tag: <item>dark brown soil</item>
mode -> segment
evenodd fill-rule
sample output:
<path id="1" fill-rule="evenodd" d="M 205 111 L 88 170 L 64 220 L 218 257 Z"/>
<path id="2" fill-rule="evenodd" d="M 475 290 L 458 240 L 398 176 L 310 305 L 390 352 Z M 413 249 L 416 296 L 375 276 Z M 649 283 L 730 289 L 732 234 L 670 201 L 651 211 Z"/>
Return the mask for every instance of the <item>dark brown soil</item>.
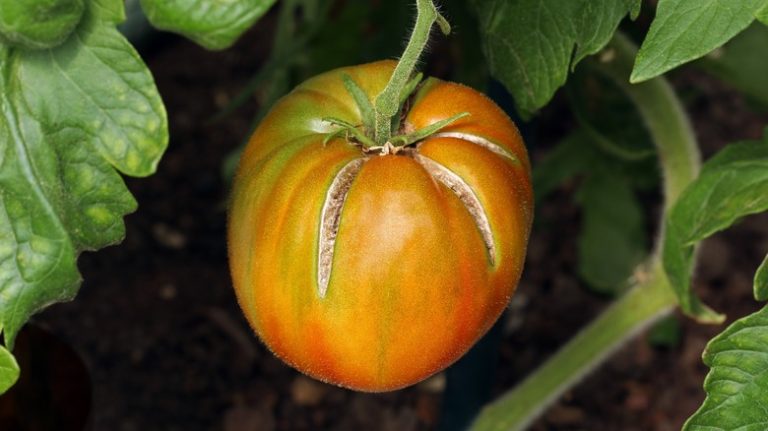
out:
<path id="1" fill-rule="evenodd" d="M 51 307 L 34 319 L 73 345 L 83 356 L 92 374 L 94 397 L 91 429 L 99 431 L 391 430 L 396 431 L 435 429 L 440 413 L 440 395 L 445 383 L 442 375 L 407 390 L 377 395 L 355 393 L 310 380 L 277 361 L 252 334 L 236 304 L 227 268 L 224 212 L 227 187 L 220 173 L 223 158 L 246 137 L 256 106 L 247 106 L 220 122 L 210 125 L 206 121 L 232 98 L 263 60 L 266 29 L 257 29 L 232 50 L 213 54 L 175 37 L 145 55 L 169 111 L 172 141 L 156 176 L 127 182 L 140 204 L 139 212 L 126 218 L 127 238 L 122 245 L 84 255 L 79 262 L 85 282 L 76 301 Z M 707 370 L 699 358 L 706 341 L 724 328 L 701 326 L 679 316 L 683 332 L 679 345 L 654 349 L 642 334 L 553 406 L 533 428 L 537 430 L 676 430 L 704 399 L 701 384 Z M 581 287 L 575 269 L 579 212 L 572 202 L 571 189 L 567 185 L 538 209 L 541 229 L 534 232 L 524 278 L 510 311 L 495 391 L 499 394 L 534 368 L 609 302 Z M 736 228 L 706 242 L 695 284 L 708 303 L 735 319 L 760 307 L 751 297 L 751 276 L 768 248 L 768 217 L 750 218 Z M 694 118 L 698 137 L 707 155 L 733 140 L 760 137 L 768 116 L 752 114 L 744 100 L 728 88 L 694 71 L 675 77 L 676 84 L 689 94 L 688 108 Z M 550 148 L 558 137 L 542 130 L 538 148 Z M 562 110 L 556 107 L 547 109 L 543 123 L 559 121 Z M 531 155 L 535 163 L 545 152 L 539 149 Z"/>

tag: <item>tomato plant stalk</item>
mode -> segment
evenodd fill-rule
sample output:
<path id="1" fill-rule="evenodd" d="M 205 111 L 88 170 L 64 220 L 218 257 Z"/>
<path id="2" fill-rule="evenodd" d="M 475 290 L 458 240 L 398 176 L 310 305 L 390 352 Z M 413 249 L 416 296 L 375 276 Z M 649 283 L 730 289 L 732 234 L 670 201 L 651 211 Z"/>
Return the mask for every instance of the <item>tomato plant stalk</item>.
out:
<path id="1" fill-rule="evenodd" d="M 510 430 L 523 429 L 570 387 L 609 356 L 613 352 L 640 331 L 674 309 L 677 301 L 661 265 L 660 251 L 664 233 L 659 231 L 654 252 L 645 265 L 635 276 L 632 288 L 604 311 L 538 369 L 517 386 L 483 409 L 471 428 L 473 431 Z M 665 212 L 675 201 L 683 190 L 697 175 L 700 164 L 700 156 L 689 121 L 671 87 L 662 77 L 635 85 L 629 84 L 628 79 L 637 50 L 627 38 L 617 33 L 597 63 L 598 70 L 615 81 L 638 107 L 656 145 L 664 179 Z"/>
<path id="2" fill-rule="evenodd" d="M 432 0 L 417 0 L 417 19 L 408 43 L 401 58 L 396 67 L 390 80 L 384 90 L 377 97 L 374 103 L 375 113 L 375 140 L 378 145 L 382 146 L 389 142 L 392 131 L 392 120 L 399 112 L 401 105 L 401 96 L 403 92 L 409 85 L 416 64 L 427 44 L 432 26 L 436 21 L 444 35 L 450 33 L 450 24 L 441 16 Z"/>

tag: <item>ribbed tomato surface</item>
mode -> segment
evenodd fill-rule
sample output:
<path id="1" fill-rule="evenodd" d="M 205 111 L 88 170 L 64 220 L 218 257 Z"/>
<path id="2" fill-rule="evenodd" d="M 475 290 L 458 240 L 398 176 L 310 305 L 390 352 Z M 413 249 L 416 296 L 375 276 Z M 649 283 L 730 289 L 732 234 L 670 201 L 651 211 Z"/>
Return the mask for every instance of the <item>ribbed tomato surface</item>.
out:
<path id="1" fill-rule="evenodd" d="M 428 138 L 396 153 L 363 152 L 361 146 L 342 137 L 322 143 L 336 127 L 322 119 L 332 117 L 354 124 L 363 123 L 358 107 L 343 85 L 342 74 L 348 74 L 373 101 L 386 85 L 396 63 L 384 61 L 326 72 L 303 83 L 278 102 L 253 135 L 242 158 L 234 184 L 228 231 L 231 270 L 239 303 L 254 330 L 275 354 L 300 371 L 327 382 L 363 391 L 388 391 L 418 382 L 452 363 L 486 332 L 503 311 L 520 278 L 532 216 L 532 195 L 529 163 L 520 135 L 511 120 L 489 99 L 468 87 L 431 78 L 425 81 L 412 98 L 401 128 L 408 133 L 465 111 L 470 114 Z"/>

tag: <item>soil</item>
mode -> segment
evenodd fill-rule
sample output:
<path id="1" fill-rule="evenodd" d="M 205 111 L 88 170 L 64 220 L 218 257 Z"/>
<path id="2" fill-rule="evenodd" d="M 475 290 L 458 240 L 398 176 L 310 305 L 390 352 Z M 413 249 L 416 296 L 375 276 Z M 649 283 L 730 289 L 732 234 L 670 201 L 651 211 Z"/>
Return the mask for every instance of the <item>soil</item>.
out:
<path id="1" fill-rule="evenodd" d="M 170 114 L 171 144 L 155 176 L 125 180 L 140 204 L 139 212 L 126 217 L 127 237 L 123 244 L 81 256 L 80 265 L 84 281 L 76 301 L 50 307 L 33 319 L 81 352 L 91 374 L 94 400 L 90 420 L 92 430 L 134 431 L 410 430 L 436 430 L 445 380 L 442 374 L 414 387 L 392 393 L 364 394 L 329 386 L 302 376 L 273 357 L 253 335 L 236 304 L 228 272 L 225 239 L 225 202 L 228 187 L 221 174 L 222 161 L 248 134 L 256 103 L 251 103 L 216 124 L 207 121 L 239 91 L 262 60 L 268 26 L 259 26 L 233 49 L 213 54 L 175 36 L 144 53 Z M 653 347 L 645 333 L 639 335 L 549 409 L 534 426 L 533 430 L 676 430 L 704 399 L 701 385 L 707 369 L 699 359 L 705 343 L 724 326 L 702 326 L 677 315 L 682 332 L 679 342 L 665 347 Z M 567 184 L 537 209 L 538 229 L 534 232 L 523 280 L 507 315 L 494 393 L 499 394 L 526 375 L 611 301 L 582 288 L 576 274 L 576 235 L 581 214 L 573 203 L 573 184 Z M 695 285 L 708 303 L 734 320 L 760 307 L 751 297 L 751 276 L 768 248 L 768 217 L 753 217 L 704 243 Z M 690 71 L 672 77 L 684 95 L 706 156 L 729 142 L 760 137 L 768 115 L 756 114 L 736 92 L 698 72 Z M 544 111 L 539 124 L 562 122 L 564 127 L 539 130 L 537 147 L 531 152 L 534 165 L 557 140 L 568 123 L 563 102 L 556 102 Z"/>

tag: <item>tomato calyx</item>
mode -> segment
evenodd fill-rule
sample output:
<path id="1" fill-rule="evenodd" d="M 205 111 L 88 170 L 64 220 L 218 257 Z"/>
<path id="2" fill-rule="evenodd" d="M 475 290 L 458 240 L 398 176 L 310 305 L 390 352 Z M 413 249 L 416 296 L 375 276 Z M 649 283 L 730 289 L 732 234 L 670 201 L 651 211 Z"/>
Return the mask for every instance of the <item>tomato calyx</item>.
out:
<path id="1" fill-rule="evenodd" d="M 469 116 L 469 113 L 463 112 L 420 129 L 396 135 L 382 145 L 378 145 L 366 134 L 364 130 L 360 130 L 360 126 L 352 124 L 343 120 L 329 117 L 324 118 L 322 120 L 338 127 L 338 129 L 326 135 L 323 141 L 324 145 L 333 139 L 343 137 L 349 143 L 360 147 L 363 153 L 368 154 L 378 153 L 380 155 L 396 155 L 403 152 L 407 152 L 425 139 L 436 134 L 449 125 L 462 118 Z"/>
<path id="2" fill-rule="evenodd" d="M 347 142 L 360 147 L 364 154 L 397 155 L 407 149 L 415 147 L 418 143 L 440 131 L 458 120 L 470 116 L 466 111 L 436 122 L 415 131 L 408 123 L 401 125 L 403 119 L 407 117 L 410 101 L 422 82 L 422 73 L 417 73 L 407 84 L 400 97 L 400 113 L 392 122 L 392 128 L 398 132 L 383 143 L 376 143 L 373 126 L 373 109 L 370 101 L 356 82 L 348 75 L 343 75 L 342 79 L 347 90 L 353 98 L 360 111 L 363 123 L 358 125 L 333 117 L 326 117 L 321 119 L 338 128 L 332 132 L 327 134 L 323 141 L 324 145 L 333 139 L 343 137 Z"/>
<path id="3" fill-rule="evenodd" d="M 321 120 L 339 128 L 327 134 L 323 141 L 323 145 L 326 145 L 330 140 L 344 136 L 345 140 L 349 143 L 360 146 L 364 148 L 368 148 L 376 146 L 376 144 L 364 131 L 359 129 L 360 126 L 348 122 L 344 120 L 332 117 L 325 117 Z"/>

